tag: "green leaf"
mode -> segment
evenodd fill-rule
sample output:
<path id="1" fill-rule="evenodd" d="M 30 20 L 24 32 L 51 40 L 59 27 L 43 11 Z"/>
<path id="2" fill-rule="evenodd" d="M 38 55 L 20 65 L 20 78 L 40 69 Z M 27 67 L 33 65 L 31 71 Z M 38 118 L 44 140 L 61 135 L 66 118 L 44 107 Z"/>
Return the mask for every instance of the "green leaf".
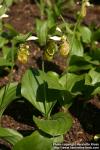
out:
<path id="1" fill-rule="evenodd" d="M 6 59 L 1 57 L 0 60 L 0 66 L 12 66 L 12 63 L 10 62 Z"/>
<path id="2" fill-rule="evenodd" d="M 26 34 L 20 34 L 13 38 L 13 42 L 16 44 L 17 43 L 21 43 L 26 42 L 27 38 L 31 35 L 31 32 L 30 32 Z"/>
<path id="3" fill-rule="evenodd" d="M 18 33 L 14 27 L 10 24 L 6 23 L 5 25 L 4 23 L 4 27 L 7 29 L 7 33 L 8 35 L 7 36 L 11 38 L 18 35 Z"/>
<path id="4" fill-rule="evenodd" d="M 14 82 L 14 83 L 7 84 L 6 86 L 0 89 L 0 118 L 1 116 L 2 115 L 4 111 L 10 103 L 18 97 L 17 94 L 17 87 L 18 83 Z"/>
<path id="5" fill-rule="evenodd" d="M 10 7 L 12 5 L 13 1 L 14 0 L 5 0 L 4 3 L 7 7 Z"/>
<path id="6" fill-rule="evenodd" d="M 97 29 L 97 30 L 93 32 L 92 39 L 92 40 L 96 41 L 100 41 L 100 28 Z"/>
<path id="7" fill-rule="evenodd" d="M 59 75 L 55 72 L 50 71 L 48 72 L 47 73 L 45 77 L 45 80 L 48 84 L 48 88 L 52 89 L 63 90 L 64 90 L 63 86 L 64 85 L 60 84 L 59 79 Z"/>
<path id="8" fill-rule="evenodd" d="M 98 59 L 99 63 L 100 66 L 100 48 L 98 47 L 99 48 L 94 48 L 91 52 L 91 57 L 94 58 L 92 59 L 97 61 Z"/>
<path id="9" fill-rule="evenodd" d="M 21 93 L 23 97 L 25 97 L 28 101 L 32 103 L 32 105 L 36 108 L 41 112 L 44 114 L 48 114 L 52 107 L 55 103 L 56 102 L 55 98 L 55 96 L 53 100 L 54 92 L 53 93 L 52 91 L 48 89 L 47 84 L 45 81 L 46 74 L 44 72 L 40 71 L 35 71 L 27 70 L 22 79 Z M 44 103 L 45 101 L 45 105 L 44 107 Z M 52 92 L 52 93 L 51 95 L 50 92 Z M 45 93 L 44 91 L 45 89 Z"/>
<path id="10" fill-rule="evenodd" d="M 48 26 L 50 30 L 55 24 L 55 17 L 53 17 L 53 13 L 55 12 L 53 12 L 48 9 L 46 10 L 48 18 L 47 22 L 48 20 Z"/>
<path id="11" fill-rule="evenodd" d="M 59 75 L 57 73 L 53 72 L 49 71 L 51 72 L 43 73 L 45 72 L 38 70 L 40 71 L 34 70 L 27 70 L 22 79 L 21 93 L 23 97 L 24 97 L 30 102 L 31 102 L 34 107 L 44 114 L 46 114 L 50 113 L 53 107 L 58 100 L 61 101 L 63 100 L 63 96 L 61 95 L 61 91 L 71 90 L 69 88 L 69 87 L 67 88 L 65 80 L 59 79 Z M 71 84 L 71 81 L 69 83 L 68 85 L 73 87 L 75 83 L 81 80 L 82 80 L 82 75 L 81 77 L 76 75 L 76 77 L 75 75 Z M 44 90 L 45 88 L 45 92 L 44 94 Z M 71 77 L 70 81 L 71 80 L 72 79 Z M 67 79 L 69 80 L 69 78 Z M 45 106 L 44 104 L 45 102 Z M 66 80 L 66 77 L 65 78 Z"/>
<path id="12" fill-rule="evenodd" d="M 69 72 L 78 72 L 82 70 L 83 72 L 83 70 L 87 70 L 92 69 L 93 66 L 90 64 L 86 65 L 82 65 L 82 66 L 75 65 L 69 66 L 69 70 L 68 68 Z"/>
<path id="13" fill-rule="evenodd" d="M 82 94 L 80 87 L 79 87 L 83 79 L 84 79 L 84 75 L 77 75 L 73 73 L 68 73 L 66 76 L 66 74 L 62 76 L 59 80 L 60 84 L 62 84 L 62 85 L 64 89 L 64 91 L 61 91 L 60 94 L 62 95 L 62 99 L 59 99 L 59 101 L 60 105 L 65 106 L 68 108 L 72 105 L 73 101 L 74 98 L 78 95 Z M 79 83 L 79 86 L 78 85 Z"/>
<path id="14" fill-rule="evenodd" d="M 95 89 L 92 93 L 92 95 L 100 94 L 100 87 L 99 87 L 95 88 Z"/>
<path id="15" fill-rule="evenodd" d="M 24 137 L 18 132 L 12 129 L 0 127 L 0 138 L 1 138 L 7 141 L 13 145 L 14 145 Z"/>
<path id="16" fill-rule="evenodd" d="M 0 5 L 3 1 L 4 0 L 0 0 Z"/>
<path id="17" fill-rule="evenodd" d="M 52 150 L 53 140 L 52 139 L 45 136 L 44 136 L 37 131 L 34 132 L 34 133 L 29 136 L 26 137 L 20 141 L 14 146 L 13 150 L 29 150 L 27 149 L 31 150 L 35 149 L 36 150 Z"/>
<path id="18" fill-rule="evenodd" d="M 60 83 L 60 85 L 61 83 L 63 87 L 64 85 L 65 90 L 69 91 L 70 93 L 72 90 L 72 89 L 76 83 L 83 79 L 83 75 L 77 75 L 73 73 L 68 73 L 66 77 L 66 74 L 61 77 L 59 81 Z"/>
<path id="19" fill-rule="evenodd" d="M 84 54 L 84 56 L 83 57 L 77 56 L 72 56 L 70 62 L 69 67 L 68 71 L 69 69 L 69 72 L 76 72 L 76 73 L 80 71 L 87 70 L 88 70 L 92 69 L 95 64 L 96 68 L 99 64 L 100 66 L 100 62 L 99 59 L 100 61 L 99 56 L 100 58 L 99 53 L 100 53 L 98 50 L 96 55 L 96 49 L 95 51 L 95 55 L 93 51 L 90 53 L 92 54 L 91 57 L 88 53 Z"/>
<path id="20" fill-rule="evenodd" d="M 33 119 L 39 129 L 44 132 L 53 136 L 56 136 L 66 134 L 64 133 L 68 132 L 72 125 L 72 118 L 70 114 L 68 113 L 66 113 L 60 112 L 56 114 L 51 117 L 52 118 L 47 120 L 36 118 L 38 117 L 33 116 Z"/>
<path id="21" fill-rule="evenodd" d="M 4 13 L 5 15 L 6 10 L 7 10 L 3 5 L 0 9 L 0 15 L 1 17 Z"/>
<path id="22" fill-rule="evenodd" d="M 6 44 L 8 43 L 8 40 L 2 37 L 0 37 L 0 48 L 1 48 Z"/>
<path id="23" fill-rule="evenodd" d="M 53 143 L 62 143 L 64 139 L 63 135 L 58 136 L 52 137 L 53 141 Z"/>
<path id="24" fill-rule="evenodd" d="M 39 39 L 39 43 L 41 46 L 46 45 L 47 38 L 48 28 L 48 22 L 46 21 L 42 21 L 37 19 L 36 22 L 36 30 L 37 36 Z"/>
<path id="25" fill-rule="evenodd" d="M 3 56 L 4 59 L 7 59 L 7 55 L 9 55 L 9 54 L 11 50 L 12 49 L 6 46 L 3 46 L 2 50 Z M 8 60 L 6 60 L 6 61 L 7 61 Z"/>
<path id="26" fill-rule="evenodd" d="M 37 98 L 37 92 L 38 88 L 43 82 L 44 81 L 40 78 L 39 82 L 37 78 L 36 79 L 37 76 L 33 74 L 31 70 L 27 70 L 22 79 L 21 85 L 22 84 L 21 88 L 21 92 L 22 96 L 26 98 L 29 102 L 31 102 L 33 106 L 43 113 L 45 113 L 44 105 L 43 101 L 39 100 L 41 101 L 37 101 L 36 96 Z"/>
<path id="27" fill-rule="evenodd" d="M 100 82 L 100 72 L 98 72 L 93 69 L 92 69 L 86 74 L 85 79 L 85 85 L 89 85 L 93 86 L 98 83 Z"/>
<path id="28" fill-rule="evenodd" d="M 82 41 L 85 43 L 90 43 L 91 41 L 92 33 L 90 29 L 88 27 L 84 26 L 80 26 L 79 28 L 80 34 L 81 32 Z"/>
<path id="29" fill-rule="evenodd" d="M 75 37 L 73 40 L 71 51 L 71 55 L 82 56 L 83 56 L 83 47 L 81 41 Z"/>

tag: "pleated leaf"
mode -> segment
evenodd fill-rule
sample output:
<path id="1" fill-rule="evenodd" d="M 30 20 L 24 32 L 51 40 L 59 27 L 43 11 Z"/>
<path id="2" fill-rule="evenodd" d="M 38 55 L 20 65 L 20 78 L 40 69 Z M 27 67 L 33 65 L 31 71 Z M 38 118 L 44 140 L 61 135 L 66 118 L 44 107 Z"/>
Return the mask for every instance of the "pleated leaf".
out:
<path id="1" fill-rule="evenodd" d="M 0 117 L 4 111 L 10 103 L 18 97 L 16 93 L 18 91 L 16 91 L 18 83 L 16 82 L 12 83 L 11 82 L 8 86 L 8 84 L 4 87 L 0 89 Z"/>
<path id="2" fill-rule="evenodd" d="M 50 96 L 49 98 L 50 94 L 50 91 L 48 91 L 47 84 L 46 82 L 45 84 L 45 78 L 46 74 L 41 71 L 38 71 L 34 72 L 36 71 L 27 70 L 22 79 L 21 93 L 23 97 L 24 97 L 30 102 L 31 102 L 34 107 L 44 114 L 49 112 L 49 109 L 50 111 L 52 105 L 55 103 L 52 99 L 49 102 Z M 47 93 L 45 97 L 44 89 L 45 88 L 46 93 Z M 44 105 L 45 102 L 45 107 Z"/>
<path id="3" fill-rule="evenodd" d="M 6 59 L 4 58 L 0 58 L 0 66 L 12 66 L 12 63 Z"/>
<path id="4" fill-rule="evenodd" d="M 75 37 L 72 44 L 71 55 L 82 56 L 83 56 L 83 51 L 84 53 L 83 48 L 81 41 Z"/>
<path id="5" fill-rule="evenodd" d="M 72 118 L 70 114 L 68 113 L 67 113 L 60 112 L 56 114 L 51 117 L 52 118 L 47 120 L 36 118 L 38 117 L 33 116 L 33 119 L 38 128 L 42 131 L 52 136 L 57 136 L 65 134 L 70 129 L 72 125 Z"/>
<path id="6" fill-rule="evenodd" d="M 12 129 L 0 127 L 0 138 L 1 138 L 7 141 L 13 145 L 14 145 L 24 137 L 18 132 Z"/>
<path id="7" fill-rule="evenodd" d="M 14 146 L 13 150 L 34 150 L 32 149 L 37 150 L 52 150 L 52 146 L 53 140 L 50 138 L 46 137 L 42 135 L 37 131 L 34 132 L 34 133 L 29 136 L 26 137 L 20 141 Z"/>
<path id="8" fill-rule="evenodd" d="M 100 83 L 100 72 L 98 72 L 93 69 L 92 69 L 86 74 L 85 79 L 85 84 L 88 85 L 94 86 L 95 84 Z"/>

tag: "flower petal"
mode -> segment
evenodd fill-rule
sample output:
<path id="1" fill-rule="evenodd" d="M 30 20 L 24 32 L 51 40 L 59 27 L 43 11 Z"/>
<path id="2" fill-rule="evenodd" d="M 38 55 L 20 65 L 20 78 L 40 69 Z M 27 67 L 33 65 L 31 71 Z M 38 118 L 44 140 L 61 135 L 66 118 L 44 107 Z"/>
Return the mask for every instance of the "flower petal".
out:
<path id="1" fill-rule="evenodd" d="M 56 41 L 60 41 L 61 39 L 61 37 L 57 36 L 54 36 L 50 37 L 50 39 Z"/>
<path id="2" fill-rule="evenodd" d="M 62 32 L 60 28 L 58 27 L 55 29 L 60 32 Z"/>
<path id="3" fill-rule="evenodd" d="M 4 15 L 0 16 L 0 19 L 5 18 L 9 17 L 8 16 L 7 14 L 2 14 Z"/>
<path id="4" fill-rule="evenodd" d="M 0 9 L 1 8 L 4 6 L 0 5 Z"/>
<path id="5" fill-rule="evenodd" d="M 35 36 L 31 36 L 26 40 L 28 41 L 33 40 L 37 40 L 39 38 Z"/>

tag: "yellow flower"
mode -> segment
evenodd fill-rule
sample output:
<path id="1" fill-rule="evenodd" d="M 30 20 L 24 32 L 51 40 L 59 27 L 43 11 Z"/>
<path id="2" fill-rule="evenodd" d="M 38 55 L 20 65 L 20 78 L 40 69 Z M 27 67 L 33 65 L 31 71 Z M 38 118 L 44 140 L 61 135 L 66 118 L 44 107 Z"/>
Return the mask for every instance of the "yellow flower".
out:
<path id="1" fill-rule="evenodd" d="M 57 47 L 54 41 L 50 41 L 47 45 L 45 50 L 44 53 L 44 59 L 50 61 L 52 60 L 57 49 Z"/>
<path id="2" fill-rule="evenodd" d="M 65 37 L 62 37 L 62 40 L 60 46 L 60 54 L 63 56 L 67 56 L 69 54 L 70 48 L 69 42 L 67 41 Z"/>
<path id="3" fill-rule="evenodd" d="M 18 60 L 22 63 L 24 64 L 27 63 L 28 59 L 29 54 L 30 56 L 29 51 L 29 46 L 24 44 L 21 44 L 18 51 Z"/>
<path id="4" fill-rule="evenodd" d="M 44 60 L 52 61 L 51 60 L 53 59 L 53 55 L 49 55 L 46 50 L 44 53 Z"/>
<path id="5" fill-rule="evenodd" d="M 85 17 L 87 12 L 87 7 L 86 9 L 88 2 L 88 0 L 83 0 L 82 4 L 81 13 L 81 17 L 84 18 Z"/>

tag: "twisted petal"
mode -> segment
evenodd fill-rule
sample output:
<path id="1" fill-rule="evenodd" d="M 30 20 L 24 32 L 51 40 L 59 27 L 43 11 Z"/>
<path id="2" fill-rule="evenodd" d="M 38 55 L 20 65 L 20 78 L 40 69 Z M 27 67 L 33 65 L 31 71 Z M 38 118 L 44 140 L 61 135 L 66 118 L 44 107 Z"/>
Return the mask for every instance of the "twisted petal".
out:
<path id="1" fill-rule="evenodd" d="M 49 38 L 55 41 L 60 41 L 61 39 L 61 37 L 57 36 L 53 36 Z"/>
<path id="2" fill-rule="evenodd" d="M 4 15 L 0 16 L 0 19 L 5 18 L 9 17 L 8 16 L 7 14 L 2 14 Z"/>
<path id="3" fill-rule="evenodd" d="M 28 41 L 33 40 L 37 40 L 39 38 L 35 36 L 31 36 L 26 40 Z"/>

